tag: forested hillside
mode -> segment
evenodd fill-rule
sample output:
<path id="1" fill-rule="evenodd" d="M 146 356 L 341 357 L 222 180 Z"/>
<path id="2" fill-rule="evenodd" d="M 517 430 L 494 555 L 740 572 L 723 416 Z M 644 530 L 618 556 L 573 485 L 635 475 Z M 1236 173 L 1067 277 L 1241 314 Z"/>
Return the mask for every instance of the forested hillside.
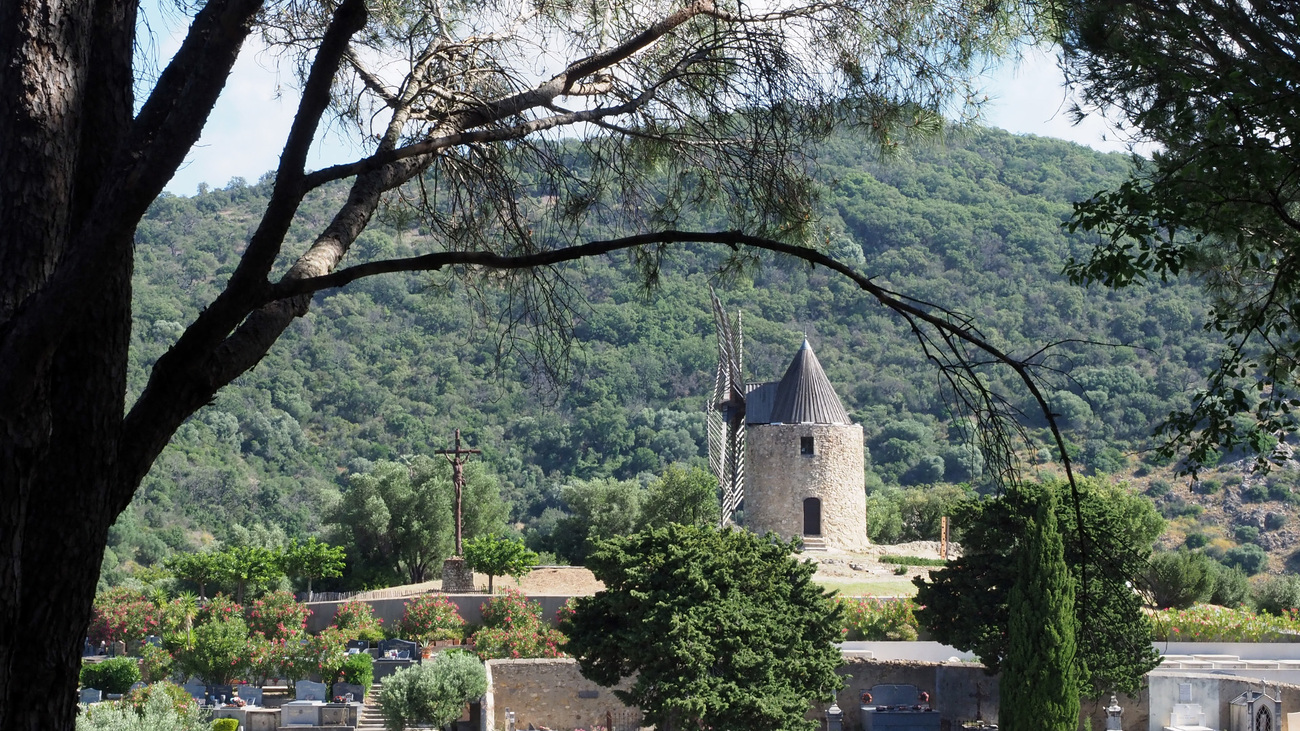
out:
<path id="1" fill-rule="evenodd" d="M 777 259 L 736 277 L 716 277 L 722 254 L 688 247 L 665 262 L 658 286 L 648 291 L 626 256 L 569 267 L 575 336 L 564 374 L 554 383 L 530 365 L 536 350 L 503 338 L 503 329 L 480 317 L 479 301 L 510 311 L 500 291 L 468 291 L 446 275 L 394 275 L 369 279 L 320 296 L 261 363 L 182 428 L 147 477 L 132 507 L 113 530 L 104 581 L 120 581 L 127 572 L 210 539 L 247 540 L 247 528 L 298 536 L 325 531 L 322 519 L 354 475 L 378 460 L 425 454 L 448 445 L 458 427 L 499 478 L 514 521 L 543 535 L 563 514 L 562 485 L 576 478 L 646 479 L 672 463 L 700 461 L 704 453 L 704 402 L 712 386 L 716 351 L 708 294 L 712 284 L 728 308 L 744 310 L 747 369 L 755 380 L 778 379 L 806 333 L 850 413 L 863 424 L 868 442 L 873 538 L 906 538 L 928 530 L 899 506 L 953 491 L 906 492 L 904 486 L 982 482 L 982 459 L 957 437 L 935 375 L 902 322 L 832 274 Z M 1091 244 L 1061 231 L 1073 201 L 1121 180 L 1128 161 L 1059 141 L 978 130 L 944 144 L 876 159 L 862 141 L 846 134 L 815 151 L 824 172 L 824 220 L 830 251 L 897 290 L 971 314 L 994 343 L 1021 355 L 1060 340 L 1049 363 L 1063 371 L 1051 389 L 1081 463 L 1091 470 L 1118 473 L 1134 470 L 1154 424 L 1185 399 L 1219 349 L 1216 339 L 1198 329 L 1206 305 L 1193 283 L 1157 284 L 1128 291 L 1081 290 L 1059 276 L 1064 259 Z M 137 394 L 151 365 L 231 273 L 269 186 L 235 181 L 192 198 L 164 196 L 138 229 L 131 383 Z M 353 255 L 357 261 L 422 250 L 426 229 L 393 208 L 361 237 Z M 305 204 L 303 218 L 324 216 L 324 198 Z M 322 220 L 307 220 L 297 231 L 319 230 Z"/>

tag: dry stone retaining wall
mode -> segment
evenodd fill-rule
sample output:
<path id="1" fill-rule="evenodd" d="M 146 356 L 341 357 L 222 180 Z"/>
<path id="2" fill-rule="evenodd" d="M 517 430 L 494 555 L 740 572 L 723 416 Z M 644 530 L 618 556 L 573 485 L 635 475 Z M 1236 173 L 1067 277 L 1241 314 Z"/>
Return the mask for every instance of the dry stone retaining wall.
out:
<path id="1" fill-rule="evenodd" d="M 639 713 L 621 702 L 610 689 L 598 685 L 581 676 L 576 660 L 569 658 L 553 659 L 491 660 L 486 663 L 489 687 L 483 706 L 483 717 L 488 731 L 505 729 L 505 713 L 507 709 L 515 712 L 516 729 L 528 729 L 529 725 L 559 729 L 591 728 L 597 725 L 604 726 L 607 712 L 622 716 Z M 630 677 L 615 687 L 626 690 L 632 686 Z"/>

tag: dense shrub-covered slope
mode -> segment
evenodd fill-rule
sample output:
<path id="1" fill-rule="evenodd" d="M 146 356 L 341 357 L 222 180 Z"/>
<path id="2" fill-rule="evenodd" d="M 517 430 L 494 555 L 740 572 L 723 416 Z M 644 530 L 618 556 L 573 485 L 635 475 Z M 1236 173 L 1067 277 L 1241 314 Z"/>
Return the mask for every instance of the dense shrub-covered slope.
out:
<path id="1" fill-rule="evenodd" d="M 323 512 L 347 486 L 347 476 L 372 462 L 445 447 L 458 426 L 500 476 L 516 521 L 529 523 L 562 504 L 559 487 L 569 478 L 630 478 L 703 457 L 704 401 L 712 385 L 716 351 L 707 288 L 714 283 L 727 307 L 744 311 L 747 366 L 755 380 L 778 380 L 806 332 L 848 410 L 864 425 L 870 452 L 869 487 L 980 480 L 981 459 L 956 436 L 934 374 L 903 324 L 835 275 L 772 259 L 737 280 L 715 280 L 720 252 L 685 248 L 666 264 L 661 285 L 647 294 L 626 257 L 588 261 L 570 268 L 577 319 L 569 373 L 552 385 L 526 365 L 527 348 L 499 355 L 499 331 L 481 321 L 469 303 L 494 291 L 468 292 L 444 275 L 387 275 L 322 294 L 263 361 L 182 428 L 162 455 L 111 538 L 106 580 L 117 580 L 128 561 L 149 564 L 208 533 L 227 539 L 235 524 L 278 526 L 290 536 L 320 531 Z M 1190 283 L 1159 284 L 1120 293 L 1073 288 L 1058 274 L 1066 257 L 1091 243 L 1061 232 L 1072 201 L 1120 181 L 1128 162 L 1059 141 L 978 130 L 948 143 L 874 160 L 861 140 L 845 135 L 817 150 L 826 188 L 824 222 L 830 251 L 904 293 L 970 313 L 993 342 L 1022 354 L 1062 340 L 1052 364 L 1069 372 L 1050 388 L 1083 463 L 1096 470 L 1119 471 L 1160 418 L 1179 403 L 1217 350 L 1217 342 L 1197 329 L 1206 305 Z M 192 198 L 161 197 L 138 229 L 131 384 L 138 393 L 152 363 L 223 284 L 251 230 L 268 185 L 235 181 Z M 417 221 L 389 211 L 365 233 L 352 254 L 357 261 L 415 251 L 430 244 Z M 309 200 L 291 237 L 309 237 L 324 224 L 325 199 Z M 1126 343 L 1134 347 L 1101 347 L 1084 341 Z"/>

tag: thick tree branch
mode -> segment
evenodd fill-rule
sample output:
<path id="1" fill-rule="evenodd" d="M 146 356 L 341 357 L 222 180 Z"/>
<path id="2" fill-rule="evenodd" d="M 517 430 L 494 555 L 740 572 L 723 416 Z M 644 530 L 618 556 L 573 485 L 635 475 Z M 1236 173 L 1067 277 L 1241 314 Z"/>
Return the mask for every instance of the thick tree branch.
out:
<path id="1" fill-rule="evenodd" d="M 485 251 L 443 252 L 416 257 L 359 264 L 322 276 L 278 283 L 269 290 L 272 300 L 294 298 L 328 289 L 340 287 L 363 277 L 386 273 L 438 270 L 448 266 L 475 266 L 492 269 L 517 269 L 543 267 L 642 246 L 678 243 L 708 243 L 725 245 L 734 249 L 743 246 L 780 253 L 828 268 L 850 279 L 879 302 L 900 315 L 922 321 L 944 334 L 977 348 L 1014 371 L 1033 397 L 1047 421 L 1070 483 L 1075 485 L 1071 461 L 1055 417 L 1032 375 L 1030 362 L 1013 357 L 983 338 L 965 319 L 952 317 L 943 309 L 940 316 L 905 296 L 882 287 L 868 277 L 816 250 L 734 231 L 718 232 L 673 231 L 669 230 L 589 243 L 529 254 L 510 256 Z"/>

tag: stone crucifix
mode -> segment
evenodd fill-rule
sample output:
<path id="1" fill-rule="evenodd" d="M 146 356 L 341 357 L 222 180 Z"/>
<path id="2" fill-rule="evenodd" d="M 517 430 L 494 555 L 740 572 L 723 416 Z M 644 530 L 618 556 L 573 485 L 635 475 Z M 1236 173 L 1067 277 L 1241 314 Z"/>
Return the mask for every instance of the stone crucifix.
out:
<path id="1" fill-rule="evenodd" d="M 455 499 L 455 556 L 462 556 L 462 533 L 463 521 L 462 502 L 464 487 L 464 473 L 465 455 L 483 453 L 478 449 L 461 449 L 461 430 L 455 429 L 454 449 L 447 449 L 435 450 L 435 454 L 443 454 L 452 466 L 453 473 L 452 477 Z"/>

